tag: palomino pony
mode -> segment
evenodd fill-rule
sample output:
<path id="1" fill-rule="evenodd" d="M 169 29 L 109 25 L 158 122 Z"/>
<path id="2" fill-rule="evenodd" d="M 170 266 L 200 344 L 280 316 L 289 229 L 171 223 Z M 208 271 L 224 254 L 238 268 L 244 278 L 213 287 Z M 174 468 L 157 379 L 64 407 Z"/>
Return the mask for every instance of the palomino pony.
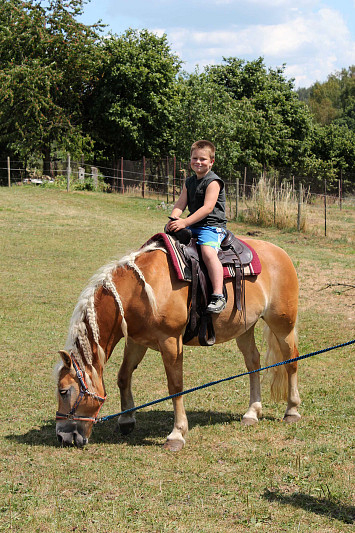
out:
<path id="1" fill-rule="evenodd" d="M 154 243 L 102 268 L 92 279 L 81 295 L 72 316 L 65 350 L 60 351 L 61 361 L 57 368 L 58 405 L 56 432 L 59 442 L 64 445 L 84 446 L 87 442 L 105 397 L 103 374 L 105 364 L 120 339 L 125 338 L 124 356 L 118 375 L 122 411 L 133 408 L 134 402 L 131 387 L 132 374 L 149 348 L 161 353 L 166 372 L 169 394 L 173 395 L 183 391 L 183 334 L 188 321 L 190 296 L 188 283 L 177 280 L 167 253 L 158 243 Z M 267 365 L 298 357 L 296 330 L 298 295 L 298 282 L 296 272 L 288 255 L 279 247 L 264 241 L 244 239 L 258 254 L 262 267 L 261 275 L 245 278 L 245 312 L 237 311 L 234 305 L 233 282 L 226 280 L 226 289 L 229 296 L 227 306 L 221 314 L 213 317 L 216 343 L 223 343 L 235 338 L 249 372 L 260 368 L 260 355 L 255 343 L 254 326 L 261 317 L 265 323 L 267 345 Z M 300 420 L 298 409 L 300 402 L 297 385 L 297 362 L 276 367 L 271 382 L 271 393 L 276 400 L 288 399 L 284 419 L 287 423 Z M 184 447 L 188 424 L 182 396 L 173 397 L 174 426 L 164 445 L 168 450 L 177 451 Z M 241 420 L 244 425 L 254 425 L 262 415 L 260 376 L 258 372 L 250 374 L 250 398 L 249 407 Z M 121 433 L 128 434 L 135 426 L 134 411 L 120 416 L 118 422 Z M 197 345 L 199 341 L 195 338 L 187 345 Z"/>

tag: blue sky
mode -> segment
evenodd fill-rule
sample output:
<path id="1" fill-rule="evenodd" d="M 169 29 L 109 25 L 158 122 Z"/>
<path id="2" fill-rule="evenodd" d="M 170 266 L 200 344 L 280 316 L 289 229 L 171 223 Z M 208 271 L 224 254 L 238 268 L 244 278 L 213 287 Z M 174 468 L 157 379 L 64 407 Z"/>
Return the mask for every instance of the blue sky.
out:
<path id="1" fill-rule="evenodd" d="M 183 69 L 191 73 L 198 65 L 201 71 L 204 66 L 221 63 L 223 57 L 236 57 L 250 61 L 262 56 L 267 67 L 274 68 L 286 64 L 286 77 L 295 79 L 295 87 L 308 87 L 316 81 L 325 81 L 328 75 L 355 63 L 355 0 L 91 0 L 84 8 L 84 13 L 80 20 L 86 24 L 92 24 L 100 19 L 107 26 L 105 31 L 121 35 L 127 28 L 147 29 L 160 35 L 166 34 L 173 53 L 177 54 L 184 63 Z"/>

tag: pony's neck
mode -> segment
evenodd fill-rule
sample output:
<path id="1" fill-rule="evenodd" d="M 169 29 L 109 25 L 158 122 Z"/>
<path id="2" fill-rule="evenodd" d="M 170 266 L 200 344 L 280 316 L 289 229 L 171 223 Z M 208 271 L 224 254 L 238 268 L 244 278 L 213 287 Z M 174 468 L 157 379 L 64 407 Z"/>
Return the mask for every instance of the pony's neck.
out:
<path id="1" fill-rule="evenodd" d="M 117 308 L 117 299 L 113 297 L 112 292 L 101 286 L 97 292 L 95 298 L 95 322 L 97 325 L 97 337 L 92 331 L 91 340 L 90 338 L 93 354 L 99 368 L 103 368 L 105 364 L 110 357 L 115 347 L 121 338 L 125 336 L 122 330 L 123 312 Z"/>

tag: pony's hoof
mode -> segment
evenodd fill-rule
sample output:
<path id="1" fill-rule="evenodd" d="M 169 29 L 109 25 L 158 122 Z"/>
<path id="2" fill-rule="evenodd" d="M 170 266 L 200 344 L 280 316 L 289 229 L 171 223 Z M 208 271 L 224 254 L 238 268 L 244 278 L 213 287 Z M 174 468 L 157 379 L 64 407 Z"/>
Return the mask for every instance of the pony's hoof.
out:
<path id="1" fill-rule="evenodd" d="M 175 452 L 180 451 L 182 450 L 184 446 L 184 442 L 181 440 L 176 439 L 172 439 L 172 440 L 169 439 L 164 443 L 163 448 L 169 451 Z"/>
<path id="2" fill-rule="evenodd" d="M 287 423 L 288 424 L 294 423 L 298 422 L 301 418 L 301 415 L 297 414 L 295 415 L 285 415 L 284 419 L 283 417 L 283 422 Z"/>
<path id="3" fill-rule="evenodd" d="M 244 426 L 252 426 L 257 424 L 258 422 L 258 420 L 253 418 L 245 417 L 243 417 L 241 421 L 241 425 Z"/>
<path id="4" fill-rule="evenodd" d="M 134 430 L 135 426 L 135 421 L 131 422 L 123 423 L 119 423 L 118 426 L 120 433 L 125 436 L 128 435 Z"/>

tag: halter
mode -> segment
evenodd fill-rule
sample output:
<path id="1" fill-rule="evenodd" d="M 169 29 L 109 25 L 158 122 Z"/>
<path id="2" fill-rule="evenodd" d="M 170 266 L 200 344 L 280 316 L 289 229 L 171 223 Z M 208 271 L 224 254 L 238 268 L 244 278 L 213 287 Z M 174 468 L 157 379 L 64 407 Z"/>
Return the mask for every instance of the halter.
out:
<path id="1" fill-rule="evenodd" d="M 90 391 L 89 390 L 85 381 L 83 373 L 75 359 L 74 355 L 71 352 L 70 356 L 73 366 L 80 384 L 80 391 L 78 397 L 75 402 L 73 406 L 68 414 L 64 414 L 57 411 L 56 414 L 56 420 L 65 420 L 65 419 L 77 421 L 89 421 L 97 424 L 98 419 L 98 415 L 100 411 L 107 396 L 102 397 Z M 85 395 L 87 395 L 101 403 L 94 417 L 86 417 L 78 415 L 75 416 L 75 412 Z"/>

